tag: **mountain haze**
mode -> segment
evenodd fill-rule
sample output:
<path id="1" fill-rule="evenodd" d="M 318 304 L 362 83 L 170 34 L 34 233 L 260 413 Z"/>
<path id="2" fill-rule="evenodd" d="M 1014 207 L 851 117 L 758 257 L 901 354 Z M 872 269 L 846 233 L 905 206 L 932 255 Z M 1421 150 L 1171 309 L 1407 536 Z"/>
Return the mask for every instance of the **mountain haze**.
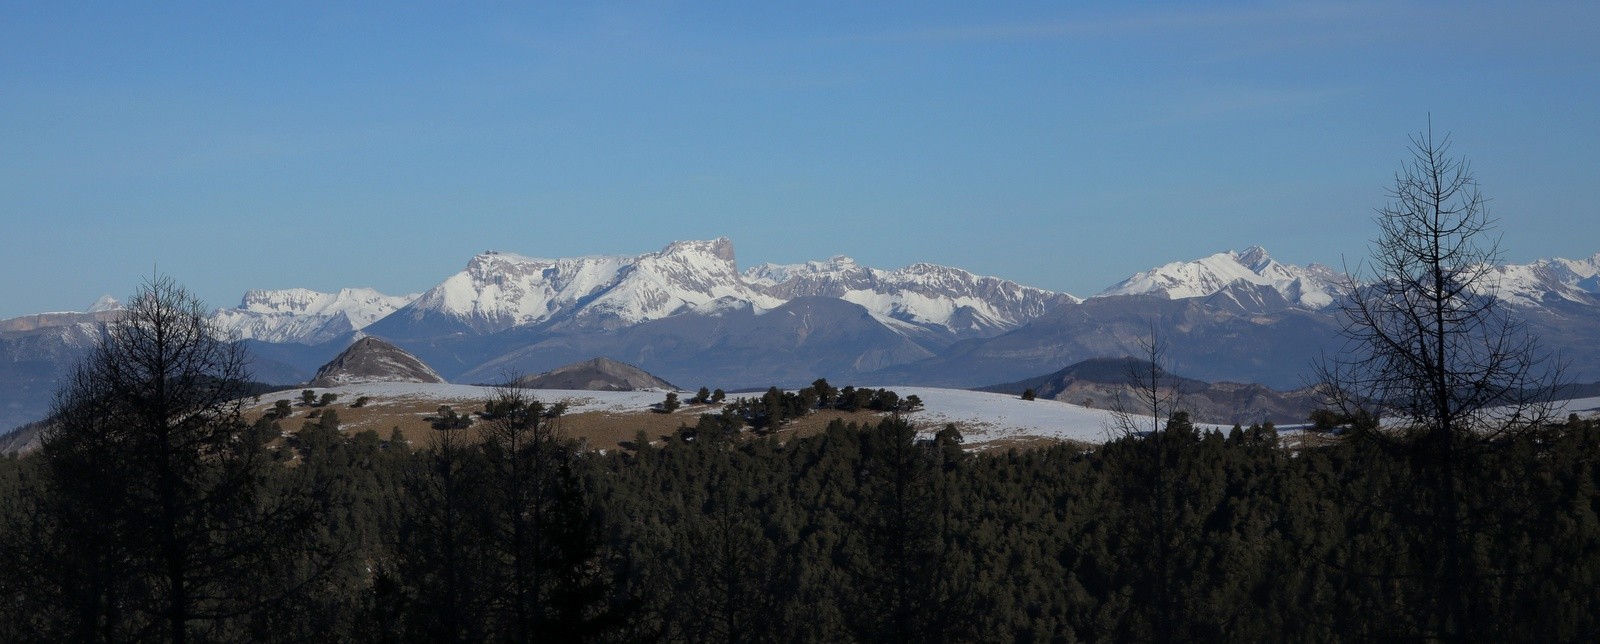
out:
<path id="1" fill-rule="evenodd" d="M 671 383 L 633 366 L 603 357 L 571 364 L 540 374 L 517 379 L 513 384 L 519 387 L 531 389 L 586 390 L 597 391 L 632 391 L 644 389 L 657 389 L 670 390 L 677 389 Z"/>

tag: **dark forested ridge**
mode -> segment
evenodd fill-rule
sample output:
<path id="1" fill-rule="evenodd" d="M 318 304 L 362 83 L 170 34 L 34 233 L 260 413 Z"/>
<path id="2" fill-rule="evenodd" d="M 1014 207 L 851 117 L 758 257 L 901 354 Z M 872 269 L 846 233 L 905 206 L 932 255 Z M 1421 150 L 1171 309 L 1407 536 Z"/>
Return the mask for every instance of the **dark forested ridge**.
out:
<path id="1" fill-rule="evenodd" d="M 1112 442 L 1088 452 L 1068 446 L 1000 454 L 963 452 L 953 429 L 928 437 L 894 417 L 866 426 L 836 423 L 819 436 L 792 439 L 696 437 L 607 455 L 576 450 L 544 414 L 519 415 L 513 406 L 505 419 L 541 418 L 497 439 L 466 443 L 452 429 L 427 449 L 313 425 L 279 451 L 259 500 L 291 488 L 318 507 L 314 526 L 297 528 L 301 546 L 232 559 L 228 580 L 265 601 L 221 612 L 222 599 L 197 598 L 189 637 L 220 640 L 475 641 L 733 641 L 1360 640 L 1471 632 L 1476 639 L 1592 640 L 1600 631 L 1600 423 L 1575 419 L 1487 446 L 1473 456 L 1472 584 L 1473 624 L 1441 624 L 1430 600 L 1446 577 L 1430 566 L 1427 486 L 1416 484 L 1410 462 L 1355 438 L 1297 452 L 1282 447 L 1270 426 L 1201 434 L 1180 414 L 1160 433 Z M 135 539 L 122 550 L 123 569 L 98 568 L 77 553 L 58 496 L 43 484 L 45 460 L 37 456 L 1 460 L 0 640 L 72 640 L 86 616 L 96 616 L 108 639 L 173 639 L 157 596 L 127 591 L 113 604 L 80 595 L 102 585 L 66 582 L 99 576 L 111 589 L 155 588 Z"/>

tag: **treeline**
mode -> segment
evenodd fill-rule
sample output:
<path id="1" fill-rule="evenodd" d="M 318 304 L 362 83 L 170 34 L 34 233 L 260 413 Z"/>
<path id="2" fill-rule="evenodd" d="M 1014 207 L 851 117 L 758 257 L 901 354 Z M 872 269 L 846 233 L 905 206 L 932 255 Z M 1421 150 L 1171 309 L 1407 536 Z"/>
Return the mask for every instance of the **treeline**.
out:
<path id="1" fill-rule="evenodd" d="M 1118 440 L 1089 451 L 1067 445 L 1001 453 L 963 451 L 954 428 L 923 434 L 897 416 L 866 425 L 836 422 L 813 438 L 672 441 L 604 455 L 582 450 L 559 434 L 559 421 L 529 401 L 511 398 L 471 430 L 440 430 L 425 448 L 313 423 L 284 447 L 291 464 L 261 468 L 262 490 L 190 528 L 208 537 L 178 626 L 164 591 L 160 527 L 120 514 L 116 525 L 77 525 L 85 500 L 46 484 L 52 464 L 44 457 L 0 459 L 0 641 L 172 639 L 279 641 L 821 641 L 1308 640 L 1417 638 L 1466 633 L 1476 640 L 1592 641 L 1600 631 L 1600 423 L 1576 419 L 1488 444 L 1458 465 L 1474 472 L 1449 499 L 1434 497 L 1413 462 L 1379 444 L 1355 439 L 1293 452 L 1267 427 L 1198 432 L 1182 414 L 1151 436 Z M 1443 502 L 1470 512 L 1468 571 L 1436 569 L 1435 519 Z M 1453 593 L 1470 601 L 1469 623 L 1441 623 L 1440 598 Z M 286 524 L 265 533 L 229 514 L 265 517 L 269 505 Z M 238 430 L 250 450 L 272 451 L 261 427 Z"/>

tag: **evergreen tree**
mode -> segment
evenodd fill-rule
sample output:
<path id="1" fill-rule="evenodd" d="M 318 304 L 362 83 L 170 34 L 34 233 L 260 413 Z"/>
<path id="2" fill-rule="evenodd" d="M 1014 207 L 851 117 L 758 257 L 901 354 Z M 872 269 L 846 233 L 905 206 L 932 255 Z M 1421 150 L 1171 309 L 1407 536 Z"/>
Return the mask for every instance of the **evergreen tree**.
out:
<path id="1" fill-rule="evenodd" d="M 851 625 L 858 636 L 867 641 L 941 641 L 961 639 L 971 625 L 968 569 L 961 565 L 961 554 L 951 547 L 950 509 L 935 453 L 917 443 L 915 427 L 897 417 L 891 417 L 864 431 L 861 467 L 864 471 L 863 496 L 855 526 L 863 547 L 853 571 L 860 602 Z"/>
<path id="2" fill-rule="evenodd" d="M 271 462 L 241 415 L 248 377 L 243 346 L 219 339 L 200 301 L 168 278 L 155 278 L 134 296 L 124 318 L 105 326 L 101 344 L 73 373 L 59 393 L 43 443 L 38 530 L 48 535 L 48 545 L 33 553 L 29 571 L 49 578 L 34 580 L 34 590 L 49 598 L 53 613 L 44 618 L 43 634 L 52 639 L 82 640 L 162 639 L 177 641 L 245 638 L 250 620 L 265 620 L 305 579 L 286 579 L 302 569 L 292 562 L 312 555 L 304 547 L 316 513 L 301 489 L 276 494 L 269 481 Z"/>

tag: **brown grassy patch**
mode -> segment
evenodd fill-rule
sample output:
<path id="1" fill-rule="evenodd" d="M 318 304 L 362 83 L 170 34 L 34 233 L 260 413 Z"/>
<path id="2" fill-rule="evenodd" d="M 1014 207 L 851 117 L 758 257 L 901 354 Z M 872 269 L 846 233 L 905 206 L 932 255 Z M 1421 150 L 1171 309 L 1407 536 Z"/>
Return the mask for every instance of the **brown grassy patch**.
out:
<path id="1" fill-rule="evenodd" d="M 473 414 L 482 411 L 484 402 L 482 398 L 436 399 L 388 398 L 371 400 L 363 407 L 351 407 L 353 400 L 339 400 L 325 407 L 306 407 L 299 404 L 297 391 L 294 395 L 264 396 L 262 402 L 247 406 L 246 420 L 254 421 L 271 410 L 277 399 L 290 399 L 294 404 L 293 415 L 279 422 L 285 432 L 298 432 L 304 424 L 321 422 L 308 415 L 314 411 L 335 410 L 339 416 L 341 430 L 350 434 L 372 429 L 386 440 L 395 428 L 415 447 L 426 446 L 434 431 L 428 418 L 436 415 L 440 405 L 450 405 L 457 414 Z M 586 412 L 565 414 L 559 421 L 561 435 L 583 441 L 592 449 L 616 449 L 624 442 L 632 442 L 640 429 L 644 430 L 653 442 L 672 434 L 682 425 L 694 426 L 700 413 L 715 413 L 721 407 L 692 405 L 670 414 L 657 413 L 644 409 L 634 412 Z M 483 421 L 475 417 L 475 424 Z"/>
<path id="2" fill-rule="evenodd" d="M 309 416 L 310 412 L 333 410 L 339 415 L 341 431 L 351 434 L 372 429 L 385 440 L 396 427 L 414 447 L 425 447 L 434 431 L 428 417 L 435 416 L 440 405 L 450 405 L 457 414 L 475 414 L 483 409 L 484 400 L 480 398 L 439 399 L 393 398 L 372 399 L 363 407 L 352 407 L 354 400 L 341 399 L 325 407 L 306 407 L 299 404 L 298 391 L 263 396 L 261 402 L 248 405 L 245 419 L 253 421 L 271 410 L 276 400 L 287 399 L 293 403 L 293 414 L 279 423 L 286 433 L 298 432 L 304 424 L 320 422 Z M 559 421 L 562 435 L 582 441 L 591 449 L 615 450 L 633 441 L 638 431 L 643 430 L 654 444 L 669 438 L 682 426 L 694 427 L 702 413 L 718 414 L 722 405 L 686 405 L 670 415 L 643 409 L 633 412 L 587 412 L 566 414 Z M 835 420 L 862 425 L 875 424 L 889 414 L 869 411 L 846 412 L 837 410 L 819 410 L 787 423 L 772 434 L 780 440 L 819 435 Z M 1058 439 L 1022 436 L 965 445 L 968 450 L 1032 449 L 1061 443 Z M 913 423 L 918 423 L 917 413 L 904 416 Z M 924 425 L 924 430 L 937 428 Z"/>

